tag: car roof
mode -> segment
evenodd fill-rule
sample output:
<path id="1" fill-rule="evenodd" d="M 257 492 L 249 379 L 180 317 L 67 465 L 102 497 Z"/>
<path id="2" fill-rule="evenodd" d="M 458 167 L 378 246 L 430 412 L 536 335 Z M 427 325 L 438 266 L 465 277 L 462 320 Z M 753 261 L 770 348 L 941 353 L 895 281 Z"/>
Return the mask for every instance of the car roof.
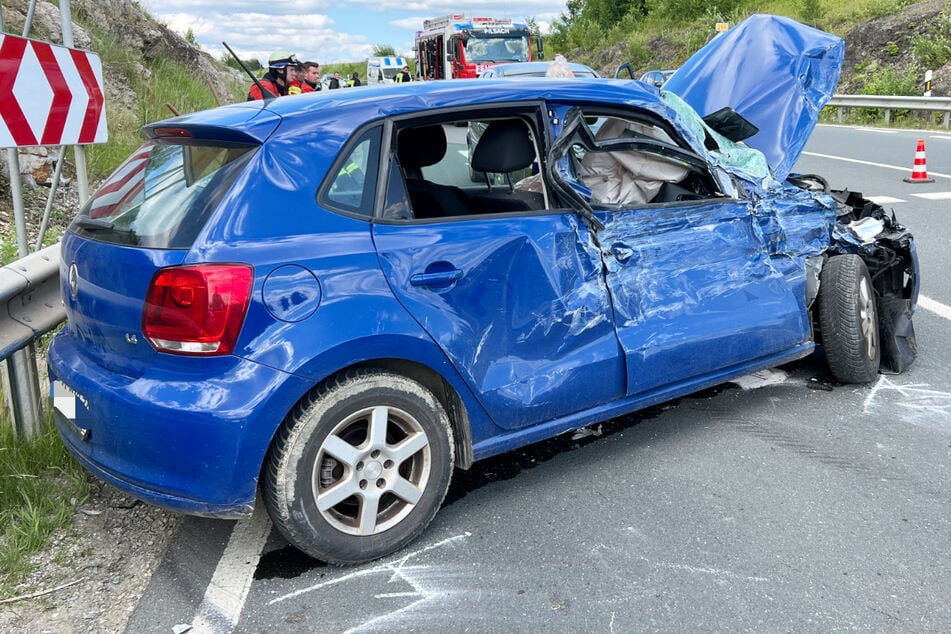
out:
<path id="1" fill-rule="evenodd" d="M 203 126 L 256 127 L 260 119 L 267 119 L 276 115 L 288 123 L 296 121 L 335 121 L 336 129 L 347 134 L 367 121 L 434 109 L 476 105 L 509 105 L 520 102 L 565 100 L 569 102 L 602 103 L 609 105 L 626 106 L 635 105 L 659 111 L 668 112 L 659 95 L 644 84 L 627 80 L 584 78 L 565 79 L 557 78 L 538 78 L 530 82 L 518 79 L 496 78 L 445 81 L 415 82 L 399 86 L 389 85 L 370 85 L 355 93 L 351 91 L 325 91 L 261 100 L 241 102 L 150 124 L 146 128 L 167 126 L 171 124 Z"/>

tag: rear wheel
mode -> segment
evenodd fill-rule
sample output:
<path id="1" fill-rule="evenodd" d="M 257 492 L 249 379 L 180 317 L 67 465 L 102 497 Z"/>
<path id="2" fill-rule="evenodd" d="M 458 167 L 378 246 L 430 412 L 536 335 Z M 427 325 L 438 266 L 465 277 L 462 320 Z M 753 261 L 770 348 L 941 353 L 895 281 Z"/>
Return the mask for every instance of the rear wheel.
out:
<path id="1" fill-rule="evenodd" d="M 350 372 L 314 392 L 295 411 L 280 429 L 269 454 L 263 486 L 263 499 L 276 528 L 297 548 L 328 563 L 349 564 L 372 560 L 394 552 L 416 538 L 434 517 L 447 491 L 453 466 L 452 437 L 446 413 L 436 398 L 419 383 L 390 372 L 361 370 Z"/>
<path id="2" fill-rule="evenodd" d="M 844 383 L 863 383 L 873 381 L 879 370 L 881 349 L 879 335 L 879 324 L 875 294 L 867 268 L 863 260 L 857 255 L 847 254 L 832 257 L 826 262 L 820 274 L 819 298 L 819 322 L 822 342 L 828 364 L 835 378 Z"/>

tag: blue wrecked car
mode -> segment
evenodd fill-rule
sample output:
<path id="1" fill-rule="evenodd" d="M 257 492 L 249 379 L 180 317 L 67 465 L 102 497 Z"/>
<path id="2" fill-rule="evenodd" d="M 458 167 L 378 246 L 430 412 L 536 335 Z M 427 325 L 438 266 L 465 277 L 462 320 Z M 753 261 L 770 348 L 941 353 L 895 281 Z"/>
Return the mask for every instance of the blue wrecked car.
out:
<path id="1" fill-rule="evenodd" d="M 50 344 L 49 363 L 56 422 L 69 451 L 103 480 L 147 502 L 192 514 L 233 518 L 251 514 L 258 494 L 278 530 L 297 548 L 326 562 L 353 563 L 385 556 L 419 536 L 439 509 L 455 469 L 468 469 L 475 461 L 821 351 L 837 381 L 869 383 L 880 372 L 902 372 L 916 357 L 913 319 L 919 283 L 914 239 L 892 215 L 855 192 L 833 190 L 821 176 L 789 173 L 837 82 L 844 50 L 841 39 L 783 18 L 756 15 L 703 48 L 661 90 L 640 82 L 600 79 L 425 82 L 241 103 L 146 125 L 146 140 L 82 208 L 62 241 L 61 284 L 68 322 Z M 465 140 L 473 121 L 485 128 L 473 148 Z"/>

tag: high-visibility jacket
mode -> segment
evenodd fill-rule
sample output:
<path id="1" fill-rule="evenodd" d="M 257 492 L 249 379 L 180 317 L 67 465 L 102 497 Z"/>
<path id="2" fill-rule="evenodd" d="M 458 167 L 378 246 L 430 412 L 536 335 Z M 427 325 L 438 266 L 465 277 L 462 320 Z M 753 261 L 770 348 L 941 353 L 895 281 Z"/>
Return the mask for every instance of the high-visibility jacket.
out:
<path id="1" fill-rule="evenodd" d="M 410 73 L 401 71 L 394 79 L 394 82 L 399 83 L 409 82 L 413 81 L 412 75 Z"/>

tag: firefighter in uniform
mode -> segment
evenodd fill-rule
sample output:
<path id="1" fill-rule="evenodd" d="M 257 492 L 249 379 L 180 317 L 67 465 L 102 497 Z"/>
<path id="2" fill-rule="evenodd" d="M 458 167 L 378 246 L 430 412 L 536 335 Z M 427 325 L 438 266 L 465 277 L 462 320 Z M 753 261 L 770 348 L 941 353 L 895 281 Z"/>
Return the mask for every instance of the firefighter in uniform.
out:
<path id="1" fill-rule="evenodd" d="M 285 51 L 277 51 L 270 55 L 268 72 L 258 81 L 269 94 L 263 94 L 257 83 L 252 84 L 249 90 L 247 101 L 274 96 L 281 96 L 289 94 L 289 90 L 295 83 L 298 87 L 296 93 L 300 92 L 296 77 L 296 70 L 299 64 L 295 55 Z"/>

